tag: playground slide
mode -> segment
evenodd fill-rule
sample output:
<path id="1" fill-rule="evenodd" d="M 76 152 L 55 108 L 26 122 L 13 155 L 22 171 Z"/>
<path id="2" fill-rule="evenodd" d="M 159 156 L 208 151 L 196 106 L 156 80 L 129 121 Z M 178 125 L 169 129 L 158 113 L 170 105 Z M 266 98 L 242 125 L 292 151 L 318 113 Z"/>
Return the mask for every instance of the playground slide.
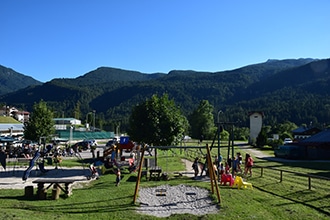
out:
<path id="1" fill-rule="evenodd" d="M 26 168 L 28 169 L 24 171 L 22 179 L 24 181 L 26 181 L 29 176 L 31 171 L 34 166 L 35 163 L 40 156 L 40 152 L 38 150 L 35 154 L 35 155 L 32 160 L 31 160 L 28 168 Z"/>

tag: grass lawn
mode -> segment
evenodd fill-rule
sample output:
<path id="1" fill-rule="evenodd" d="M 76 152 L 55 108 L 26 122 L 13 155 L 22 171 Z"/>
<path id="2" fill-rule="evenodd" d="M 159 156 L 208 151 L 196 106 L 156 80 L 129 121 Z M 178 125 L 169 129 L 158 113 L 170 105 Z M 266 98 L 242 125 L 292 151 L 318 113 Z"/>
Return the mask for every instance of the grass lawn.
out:
<path id="1" fill-rule="evenodd" d="M 226 186 L 220 186 L 221 201 L 219 213 L 202 216 L 186 215 L 174 215 L 167 219 L 252 219 L 330 219 L 330 202 L 329 181 L 312 179 L 312 190 L 308 189 L 307 178 L 287 173 L 283 174 L 283 182 L 279 181 L 279 171 L 265 168 L 262 178 L 260 168 L 255 167 L 253 176 L 246 181 L 253 183 L 254 189 L 237 190 Z M 135 209 L 138 204 L 132 204 L 137 173 L 122 172 L 123 178 L 120 187 L 115 187 L 115 174 L 106 174 L 82 188 L 73 190 L 73 195 L 68 198 L 61 198 L 55 201 L 50 199 L 44 200 L 28 199 L 24 198 L 24 190 L 1 190 L 0 199 L 0 219 L 64 219 L 146 219 L 161 219 L 151 216 L 145 216 L 136 213 Z M 330 163 L 316 163 L 312 162 L 295 164 L 270 162 L 256 159 L 256 165 L 266 167 L 273 167 L 305 173 L 318 174 L 329 174 Z M 178 150 L 158 152 L 158 161 L 164 172 L 183 171 L 185 166 L 181 161 L 181 157 L 187 157 L 189 153 Z M 180 184 L 194 185 L 210 189 L 210 183 L 197 181 L 184 177 L 180 177 L 165 181 L 147 181 L 142 177 L 140 187 L 148 187 L 165 184 L 175 185 Z M 69 166 L 80 165 L 75 161 L 67 161 Z M 192 152 L 190 156 L 196 155 L 201 152 Z M 212 195 L 216 203 L 216 196 Z M 217 151 L 213 149 L 212 153 Z"/>

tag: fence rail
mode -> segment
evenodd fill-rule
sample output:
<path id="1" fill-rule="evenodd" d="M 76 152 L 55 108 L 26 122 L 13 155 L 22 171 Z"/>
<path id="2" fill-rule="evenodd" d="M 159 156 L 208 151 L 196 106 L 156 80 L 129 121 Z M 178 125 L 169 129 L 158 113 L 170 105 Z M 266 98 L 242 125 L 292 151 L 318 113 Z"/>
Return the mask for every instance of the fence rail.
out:
<path id="1" fill-rule="evenodd" d="M 283 180 L 283 173 L 287 173 L 294 174 L 300 176 L 306 177 L 308 182 L 308 189 L 311 190 L 312 186 L 312 178 L 317 179 L 330 181 L 330 178 L 322 176 L 315 175 L 311 174 L 306 174 L 298 172 L 291 171 L 285 170 L 280 169 L 272 167 L 264 167 L 256 165 L 255 164 L 254 168 L 260 168 L 261 170 L 261 177 L 263 177 L 263 173 L 264 169 L 269 169 L 277 171 L 279 171 L 279 175 L 280 181 L 281 183 Z"/>

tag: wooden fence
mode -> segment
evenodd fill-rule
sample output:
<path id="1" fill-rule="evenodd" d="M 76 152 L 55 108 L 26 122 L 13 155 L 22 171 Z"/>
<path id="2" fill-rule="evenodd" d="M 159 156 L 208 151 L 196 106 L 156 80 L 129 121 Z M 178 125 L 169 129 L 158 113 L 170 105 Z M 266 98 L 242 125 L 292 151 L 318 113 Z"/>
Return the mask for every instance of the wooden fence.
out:
<path id="1" fill-rule="evenodd" d="M 306 181 L 308 182 L 308 189 L 311 190 L 312 186 L 312 179 L 316 179 L 329 181 L 330 179 L 330 178 L 326 177 L 309 174 L 306 174 L 292 171 L 284 170 L 272 167 L 264 167 L 255 165 L 254 168 L 259 168 L 261 169 L 260 174 L 262 178 L 264 174 L 264 169 L 270 169 L 274 171 L 279 171 L 279 178 L 281 183 L 283 180 L 283 173 L 288 173 L 296 175 L 303 177 L 306 177 Z"/>

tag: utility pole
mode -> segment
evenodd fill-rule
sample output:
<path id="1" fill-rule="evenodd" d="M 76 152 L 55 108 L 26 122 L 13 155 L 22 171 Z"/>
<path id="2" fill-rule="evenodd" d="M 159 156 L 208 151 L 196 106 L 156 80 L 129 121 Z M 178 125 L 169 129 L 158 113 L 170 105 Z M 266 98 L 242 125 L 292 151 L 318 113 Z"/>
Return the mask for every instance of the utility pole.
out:
<path id="1" fill-rule="evenodd" d="M 220 162 L 219 159 L 221 153 L 220 148 L 220 129 L 221 127 L 219 117 L 220 113 L 224 113 L 220 110 L 219 110 L 217 115 L 217 119 L 218 129 L 217 128 L 218 134 L 218 153 L 217 157 L 219 162 Z"/>
<path id="2" fill-rule="evenodd" d="M 96 110 L 93 110 L 93 130 L 95 133 L 95 116 Z"/>

